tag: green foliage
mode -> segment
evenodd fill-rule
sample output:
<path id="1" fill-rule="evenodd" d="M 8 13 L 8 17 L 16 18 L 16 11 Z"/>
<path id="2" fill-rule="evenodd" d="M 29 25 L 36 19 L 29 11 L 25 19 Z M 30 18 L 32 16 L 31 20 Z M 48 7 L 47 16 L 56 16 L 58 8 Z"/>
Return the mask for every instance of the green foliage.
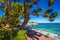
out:
<path id="1" fill-rule="evenodd" d="M 3 40 L 7 35 L 7 34 L 11 32 L 11 31 L 6 30 L 2 28 L 0 28 L 0 40 Z M 8 37 L 7 36 L 7 38 L 8 38 Z"/>
<path id="2" fill-rule="evenodd" d="M 58 14 L 59 13 L 55 12 L 53 13 L 48 17 L 52 18 L 55 18 Z"/>
<path id="3" fill-rule="evenodd" d="M 30 8 L 32 8 L 33 5 L 30 3 L 26 5 Z"/>
<path id="4" fill-rule="evenodd" d="M 37 4 L 38 2 L 39 1 L 35 1 L 34 4 Z"/>
<path id="5" fill-rule="evenodd" d="M 16 38 L 15 36 L 14 40 L 26 40 L 26 31 L 24 30 L 19 30 L 17 33 Z M 13 40 L 12 38 L 11 40 Z"/>
<path id="6" fill-rule="evenodd" d="M 53 11 L 53 9 L 48 9 L 44 11 L 44 13 L 43 17 L 49 18 L 49 13 L 50 15 Z"/>
<path id="7" fill-rule="evenodd" d="M 8 21 L 9 24 L 13 25 L 19 23 L 21 21 L 17 18 L 13 18 L 15 19 L 12 18 L 9 18 Z"/>
<path id="8" fill-rule="evenodd" d="M 0 28 L 0 40 L 2 40 L 4 37 L 4 35 L 2 35 L 6 32 L 4 32 L 5 30 Z"/>
<path id="9" fill-rule="evenodd" d="M 14 3 L 11 3 L 12 8 L 15 12 L 20 13 L 22 12 L 23 14 L 24 10 L 24 6 L 21 4 L 17 2 L 12 2 Z"/>
<path id="10" fill-rule="evenodd" d="M 43 17 L 48 18 L 48 14 L 44 14 Z"/>
<path id="11" fill-rule="evenodd" d="M 38 8 L 37 10 L 39 11 L 43 11 L 43 8 Z"/>
<path id="12" fill-rule="evenodd" d="M 3 14 L 0 18 L 0 25 L 2 23 L 4 19 L 4 15 Z"/>
<path id="13" fill-rule="evenodd" d="M 0 0 L 0 2 L 4 2 L 4 0 Z"/>
<path id="14" fill-rule="evenodd" d="M 8 24 L 13 25 L 18 25 L 16 24 L 21 22 L 20 21 L 19 17 L 21 13 L 23 15 L 24 10 L 24 6 L 21 4 L 17 2 L 12 2 L 11 5 L 11 10 L 9 12 L 8 21 L 7 19 Z M 1 24 L 3 20 L 4 23 L 5 15 L 3 15 L 1 20 L 0 21 Z M 5 7 L 5 6 L 1 8 L 3 9 L 7 8 Z"/>
<path id="15" fill-rule="evenodd" d="M 24 15 L 25 15 L 24 10 L 26 10 L 26 13 L 29 13 L 27 15 L 29 14 L 30 17 L 30 13 L 33 14 L 33 15 L 38 17 L 38 16 L 42 16 L 46 18 L 50 18 L 49 20 L 53 20 L 59 14 L 55 12 L 53 13 L 53 9 L 46 9 L 45 11 L 42 7 L 40 7 L 39 8 L 36 6 L 40 0 L 26 0 L 26 8 L 27 8 L 27 10 L 25 9 L 25 7 L 24 7 L 25 5 L 22 4 L 20 4 L 20 2 L 19 2 L 20 0 L 18 0 L 18 2 L 16 0 L 14 0 L 15 2 L 11 2 L 10 11 L 8 13 L 9 14 L 7 22 L 8 22 L 8 24 L 15 25 L 16 24 L 17 25 L 18 23 L 20 23 L 20 19 L 19 19 L 19 16 L 21 16 L 22 15 L 23 18 L 25 19 L 25 16 Z M 54 3 L 54 0 L 50 0 L 48 1 L 48 6 L 51 6 Z M 1 24 L 4 19 L 6 15 L 2 16 L 2 19 L 0 21 Z M 34 8 L 37 8 L 35 10 L 33 10 L 33 12 L 32 11 L 30 11 L 30 8 L 34 7 Z M 6 6 L 3 6 L 2 9 L 6 9 Z M 44 14 L 41 15 L 40 11 L 44 12 Z M 3 0 L 0 0 L 2 2 Z M 10 4 L 9 5 L 10 5 Z M 26 16 L 27 17 L 27 16 Z M 27 18 L 26 18 L 27 19 Z"/>
<path id="16" fill-rule="evenodd" d="M 9 17 L 13 17 L 18 18 L 20 14 L 20 13 L 15 12 L 14 10 L 10 10 L 9 15 Z"/>
<path id="17" fill-rule="evenodd" d="M 0 40 L 3 40 L 6 36 L 8 39 L 7 35 L 8 36 L 9 33 L 10 35 L 10 40 L 26 40 L 26 31 L 24 30 L 6 30 L 2 28 L 0 28 Z"/>
<path id="18" fill-rule="evenodd" d="M 38 17 L 39 15 L 40 17 L 40 13 L 38 13 L 44 9 L 42 8 L 38 8 L 38 9 L 33 11 L 32 13 L 33 15 Z"/>
<path id="19" fill-rule="evenodd" d="M 38 10 L 34 10 L 32 13 L 33 15 L 38 17 L 39 15 L 39 11 Z"/>
<path id="20" fill-rule="evenodd" d="M 49 14 L 49 13 L 53 12 L 53 9 L 48 9 L 44 11 L 45 14 Z"/>
<path id="21" fill-rule="evenodd" d="M 54 2 L 54 0 L 49 0 L 48 2 L 48 6 L 51 6 Z"/>

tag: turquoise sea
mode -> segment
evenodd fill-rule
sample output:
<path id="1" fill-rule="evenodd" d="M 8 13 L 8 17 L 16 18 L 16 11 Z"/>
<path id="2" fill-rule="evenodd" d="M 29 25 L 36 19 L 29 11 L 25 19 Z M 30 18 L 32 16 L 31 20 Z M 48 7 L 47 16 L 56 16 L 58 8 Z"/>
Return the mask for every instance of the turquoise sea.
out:
<path id="1" fill-rule="evenodd" d="M 37 28 L 35 29 L 43 30 L 54 33 L 58 34 L 60 37 L 60 23 L 39 23 L 36 25 L 31 25 L 32 28 Z"/>

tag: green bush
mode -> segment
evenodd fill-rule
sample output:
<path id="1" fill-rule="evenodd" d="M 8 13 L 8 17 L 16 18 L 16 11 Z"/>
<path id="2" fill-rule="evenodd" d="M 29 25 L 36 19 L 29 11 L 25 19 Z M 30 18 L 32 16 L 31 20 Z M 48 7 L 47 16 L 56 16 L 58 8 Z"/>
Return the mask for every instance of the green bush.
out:
<path id="1" fill-rule="evenodd" d="M 17 34 L 16 34 L 14 38 L 12 35 L 11 40 L 26 40 L 26 31 L 24 30 L 18 30 Z M 16 33 L 16 32 L 15 31 L 15 33 Z"/>
<path id="2" fill-rule="evenodd" d="M 8 40 L 8 35 L 10 35 L 10 40 L 26 40 L 26 31 L 24 30 L 7 30 L 0 28 L 0 40 L 2 40 L 6 37 Z"/>
<path id="3" fill-rule="evenodd" d="M 6 30 L 5 30 L 1 28 L 0 29 L 0 40 L 2 40 L 6 34 Z"/>

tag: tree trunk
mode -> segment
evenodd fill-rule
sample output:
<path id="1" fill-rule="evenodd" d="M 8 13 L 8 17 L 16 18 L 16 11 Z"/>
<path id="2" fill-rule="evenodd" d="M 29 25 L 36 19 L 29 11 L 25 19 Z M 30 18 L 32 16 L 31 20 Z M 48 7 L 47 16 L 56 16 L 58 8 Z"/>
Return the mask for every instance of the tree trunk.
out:
<path id="1" fill-rule="evenodd" d="M 8 19 L 10 8 L 10 0 L 8 0 L 8 1 L 5 7 L 5 14 L 6 24 Z"/>
<path id="2" fill-rule="evenodd" d="M 20 27 L 20 29 L 24 29 L 22 28 L 28 23 L 29 19 L 29 13 L 27 11 L 28 9 L 26 5 L 26 0 L 24 0 L 24 22 L 23 23 Z"/>
<path id="3" fill-rule="evenodd" d="M 0 22 L 0 26 L 1 28 L 1 24 Z"/>

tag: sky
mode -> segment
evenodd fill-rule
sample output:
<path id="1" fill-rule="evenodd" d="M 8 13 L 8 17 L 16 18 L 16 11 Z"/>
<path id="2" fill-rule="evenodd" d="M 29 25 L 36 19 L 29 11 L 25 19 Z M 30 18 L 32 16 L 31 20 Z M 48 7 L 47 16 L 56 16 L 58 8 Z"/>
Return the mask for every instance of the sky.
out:
<path id="1" fill-rule="evenodd" d="M 37 17 L 32 15 L 30 15 L 30 19 L 29 22 L 33 22 L 44 23 L 60 23 L 60 0 L 54 0 L 54 4 L 53 5 L 49 7 L 47 6 L 48 0 L 40 0 L 37 5 L 37 7 L 41 7 L 45 9 L 53 8 L 54 12 L 58 12 L 58 16 L 54 19 L 56 20 L 52 22 L 49 21 L 49 18 L 45 18 L 41 16 Z M 0 16 L 3 16 L 1 15 L 5 12 L 1 10 L 0 10 Z M 33 11 L 34 9 L 34 7 L 29 10 Z M 23 1 L 21 0 L 21 4 Z M 43 13 L 42 11 L 41 13 Z"/>
<path id="2" fill-rule="evenodd" d="M 31 17 L 30 21 L 32 22 L 32 21 L 40 23 L 56 23 L 60 23 L 60 0 L 54 0 L 54 4 L 52 6 L 48 7 L 47 5 L 48 1 L 46 0 L 43 0 L 39 1 L 40 2 L 36 5 L 39 7 L 43 7 L 45 9 L 53 8 L 54 12 L 58 12 L 58 15 L 53 22 L 50 22 L 49 19 L 50 18 L 45 18 L 40 16 L 38 17 L 32 15 L 29 17 Z M 33 9 L 34 9 L 34 8 L 33 7 Z M 41 13 L 42 13 L 42 12 L 41 11 Z"/>

